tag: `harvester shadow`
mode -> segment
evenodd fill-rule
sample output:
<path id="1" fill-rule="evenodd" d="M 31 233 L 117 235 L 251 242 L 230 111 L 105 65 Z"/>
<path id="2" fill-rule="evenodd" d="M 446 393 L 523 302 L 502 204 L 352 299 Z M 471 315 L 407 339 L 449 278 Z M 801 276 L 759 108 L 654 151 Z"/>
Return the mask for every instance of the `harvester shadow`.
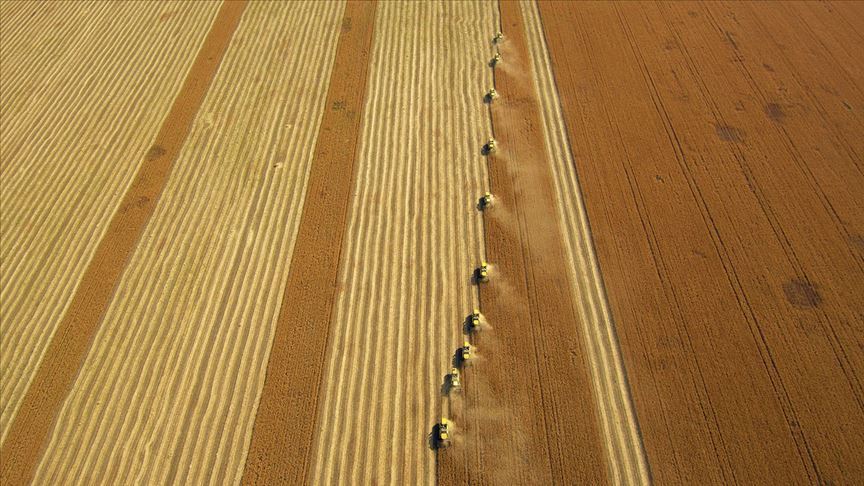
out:
<path id="1" fill-rule="evenodd" d="M 452 375 L 450 374 L 445 375 L 445 376 L 441 386 L 441 392 L 442 396 L 448 396 L 453 389 Z"/>
<path id="2" fill-rule="evenodd" d="M 427 443 L 428 447 L 432 450 L 438 450 L 444 447 L 439 439 L 441 426 L 440 423 L 436 423 L 432 428 L 431 432 L 427 436 Z"/>
<path id="3" fill-rule="evenodd" d="M 477 202 L 475 206 L 475 207 L 478 211 L 482 212 L 488 208 L 488 206 L 486 202 L 485 201 L 484 197 L 480 197 Z"/>
<path id="4" fill-rule="evenodd" d="M 436 438 L 438 436 L 437 432 L 438 426 L 437 424 L 433 426 L 432 432 L 426 435 L 426 440 L 428 448 L 433 451 L 438 449 L 438 442 Z"/>
<path id="5" fill-rule="evenodd" d="M 460 346 L 454 353 L 452 360 L 452 366 L 458 369 L 462 369 L 465 362 L 462 352 L 462 348 Z"/>
<path id="6" fill-rule="evenodd" d="M 469 314 L 463 321 L 462 328 L 463 334 L 467 336 L 471 335 L 474 330 L 473 325 L 473 314 Z"/>
<path id="7" fill-rule="evenodd" d="M 476 267 L 473 271 L 471 279 L 473 285 L 479 285 L 484 282 L 482 277 L 481 274 L 481 269 Z"/>

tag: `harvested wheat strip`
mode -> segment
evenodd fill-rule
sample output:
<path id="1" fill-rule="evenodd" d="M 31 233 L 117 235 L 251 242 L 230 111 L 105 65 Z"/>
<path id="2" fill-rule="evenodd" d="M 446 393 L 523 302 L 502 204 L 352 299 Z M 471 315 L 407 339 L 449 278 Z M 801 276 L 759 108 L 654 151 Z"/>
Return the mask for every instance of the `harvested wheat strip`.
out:
<path id="1" fill-rule="evenodd" d="M 492 81 L 484 62 L 488 41 L 476 27 L 493 6 L 487 3 L 409 4 L 383 3 L 379 7 L 355 187 L 340 278 L 343 288 L 334 317 L 312 481 L 325 484 L 336 481 L 397 484 L 429 484 L 435 481 L 434 456 L 425 438 L 440 412 L 440 389 L 443 376 L 449 371 L 451 355 L 462 338 L 460 324 L 465 314 L 477 304 L 469 279 L 471 265 L 482 256 L 482 223 L 473 205 L 475 196 L 485 189 L 485 177 L 478 142 L 488 133 L 488 120 L 464 107 L 474 104 L 482 107 L 482 92 Z"/>
<path id="2" fill-rule="evenodd" d="M 3 163 L 3 189 L 0 194 L 2 236 L 0 243 L 3 276 L 0 294 L 3 305 L 2 353 L 0 360 L 2 407 L 0 422 L 3 438 L 32 376 L 115 209 L 131 181 L 166 112 L 215 13 L 217 5 L 200 3 L 186 5 L 182 13 L 159 24 L 141 23 L 140 18 L 156 18 L 161 9 L 154 5 L 108 6 L 99 15 L 114 15 L 114 22 L 96 22 L 102 29 L 82 29 L 80 47 L 65 52 L 51 75 L 19 92 L 29 106 L 16 114 L 3 112 L 3 136 L 0 145 Z M 23 126 L 26 137 L 16 141 L 5 127 Z M 29 62 L 18 69 L 22 71 L 42 69 Z M 173 60 L 168 63 L 155 62 L 162 56 Z M 91 72 L 97 65 L 101 76 L 93 77 Z"/>
<path id="3" fill-rule="evenodd" d="M 321 115 L 344 3 L 308 2 L 249 5 L 194 123 L 155 212 L 127 268 L 75 386 L 61 412 L 37 476 L 37 483 L 54 483 L 60 478 L 75 483 L 116 482 L 125 477 L 137 482 L 236 483 L 240 479 L 268 353 L 301 210 L 307 173 Z"/>

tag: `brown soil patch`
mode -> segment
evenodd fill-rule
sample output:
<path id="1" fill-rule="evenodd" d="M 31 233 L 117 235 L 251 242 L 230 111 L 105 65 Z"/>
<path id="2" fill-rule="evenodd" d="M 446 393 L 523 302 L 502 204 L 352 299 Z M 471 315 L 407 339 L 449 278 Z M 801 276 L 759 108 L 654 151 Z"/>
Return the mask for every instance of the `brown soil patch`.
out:
<path id="1" fill-rule="evenodd" d="M 268 364 L 266 379 L 261 396 L 243 477 L 243 484 L 300 484 L 306 482 L 314 436 L 322 374 L 329 335 L 330 321 L 336 296 L 338 271 L 359 135 L 375 15 L 375 2 L 349 2 L 346 8 L 325 106 L 330 107 L 323 115 L 307 186 L 303 211 Z"/>
<path id="2" fill-rule="evenodd" d="M 153 145 L 161 148 L 161 153 L 151 149 L 110 223 L 104 239 L 100 242 L 71 302 L 47 349 L 43 360 L 34 376 L 2 446 L 0 472 L 0 484 L 25 484 L 31 480 L 45 444 L 52 429 L 56 415 L 73 385 L 119 279 L 142 231 L 150 218 L 179 151 L 245 8 L 246 2 L 228 2 L 222 6 Z"/>
<path id="3" fill-rule="evenodd" d="M 493 266 L 489 282 L 480 285 L 481 309 L 492 328 L 476 335 L 478 361 L 465 372 L 466 400 L 460 417 L 454 417 L 464 441 L 439 453 L 439 476 L 442 483 L 525 484 L 595 484 L 605 482 L 607 468 L 589 370 L 568 275 L 549 159 L 546 154 L 539 105 L 535 92 L 519 3 L 500 2 L 501 21 L 506 40 L 501 45 L 502 62 L 495 68 L 495 86 L 501 97 L 490 105 L 498 150 L 489 157 L 490 187 L 497 200 L 485 214 L 487 257 Z"/>

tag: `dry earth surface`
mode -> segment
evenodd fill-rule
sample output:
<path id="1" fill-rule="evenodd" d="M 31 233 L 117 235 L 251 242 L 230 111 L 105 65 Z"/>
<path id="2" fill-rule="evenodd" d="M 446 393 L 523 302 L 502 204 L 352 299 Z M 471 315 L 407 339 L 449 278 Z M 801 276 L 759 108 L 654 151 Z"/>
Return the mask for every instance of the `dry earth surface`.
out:
<path id="1" fill-rule="evenodd" d="M 861 483 L 864 478 L 864 183 L 864 3 L 761 3 L 487 2 L 0 2 L 0 482 L 4 484 L 300 484 Z M 462 368 L 462 393 L 448 390 L 446 376 L 463 341 L 473 344 L 476 358 Z M 453 420 L 453 445 L 435 451 L 431 428 L 443 415 Z M 468 334 L 464 318 L 477 306 L 484 314 L 482 331 Z M 470 271 L 488 258 L 490 282 L 474 285 Z M 489 190 L 494 205 L 480 212 L 476 200 Z M 497 151 L 483 155 L 480 147 L 494 135 Z M 482 96 L 494 86 L 500 97 L 489 102 Z"/>

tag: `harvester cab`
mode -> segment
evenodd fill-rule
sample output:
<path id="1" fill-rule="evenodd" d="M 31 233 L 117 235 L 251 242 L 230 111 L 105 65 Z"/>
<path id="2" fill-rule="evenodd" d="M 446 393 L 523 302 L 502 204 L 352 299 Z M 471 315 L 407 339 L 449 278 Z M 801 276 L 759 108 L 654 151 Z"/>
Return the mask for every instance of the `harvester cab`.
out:
<path id="1" fill-rule="evenodd" d="M 494 138 L 490 138 L 487 142 L 484 147 L 485 151 L 487 154 L 496 152 L 496 142 Z"/>
<path id="2" fill-rule="evenodd" d="M 451 440 L 449 428 L 449 420 L 443 417 L 437 427 L 437 447 L 447 447 L 451 444 Z"/>
<path id="3" fill-rule="evenodd" d="M 461 356 L 462 362 L 467 364 L 473 357 L 473 349 L 471 345 L 468 341 L 465 341 L 463 346 L 461 349 Z"/>
<path id="4" fill-rule="evenodd" d="M 492 197 L 491 193 L 487 192 L 480 198 L 479 202 L 479 206 L 481 210 L 488 208 L 492 203 Z"/>
<path id="5" fill-rule="evenodd" d="M 481 316 L 479 309 L 474 309 L 470 317 L 470 331 L 476 331 L 479 329 Z"/>
<path id="6" fill-rule="evenodd" d="M 489 276 L 489 270 L 487 262 L 482 262 L 480 266 L 476 269 L 475 274 L 476 280 L 479 282 L 488 282 Z"/>
<path id="7" fill-rule="evenodd" d="M 455 367 L 451 369 L 450 377 L 450 381 L 451 389 L 455 391 L 461 391 L 462 386 L 461 383 L 461 378 L 460 374 L 459 369 Z"/>

